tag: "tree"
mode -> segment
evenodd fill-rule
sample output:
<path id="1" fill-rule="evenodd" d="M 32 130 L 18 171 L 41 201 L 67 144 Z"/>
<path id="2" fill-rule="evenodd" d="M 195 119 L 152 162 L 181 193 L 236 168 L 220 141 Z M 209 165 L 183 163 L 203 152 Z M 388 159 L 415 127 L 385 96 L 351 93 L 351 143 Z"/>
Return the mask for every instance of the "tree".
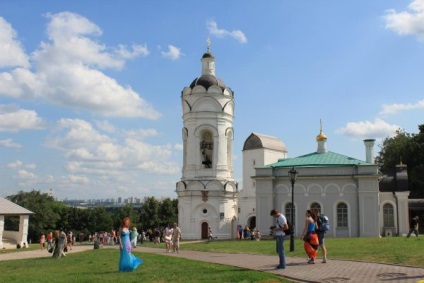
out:
<path id="1" fill-rule="evenodd" d="M 161 216 L 161 226 L 165 226 L 169 223 L 171 224 L 178 221 L 178 209 L 177 202 L 174 201 L 169 198 L 166 198 L 162 200 L 159 211 Z"/>
<path id="2" fill-rule="evenodd" d="M 140 216 L 138 211 L 134 209 L 131 205 L 126 205 L 116 210 L 115 208 L 113 211 L 113 218 L 114 226 L 116 229 L 121 226 L 123 218 L 128 217 L 130 218 L 132 227 L 140 227 Z"/>
<path id="3" fill-rule="evenodd" d="M 104 207 L 97 207 L 91 210 L 92 214 L 94 226 L 92 227 L 92 231 L 98 231 L 96 232 L 103 231 L 109 231 L 112 229 L 113 225 L 113 220 L 111 214 L 106 211 Z"/>
<path id="4" fill-rule="evenodd" d="M 384 140 L 381 146 L 381 150 L 379 154 L 376 158 L 376 162 L 382 170 L 392 168 L 401 163 L 408 165 L 407 172 L 408 170 L 409 187 L 411 191 L 410 198 L 424 198 L 424 124 L 418 126 L 419 130 L 419 134 L 411 134 L 399 129 L 394 137 L 389 137 Z"/>
<path id="5" fill-rule="evenodd" d="M 57 229 L 57 222 L 61 217 L 60 212 L 66 209 L 66 205 L 56 202 L 52 197 L 45 193 L 41 193 L 34 190 L 30 192 L 26 192 L 20 191 L 15 195 L 8 196 L 7 199 L 35 213 L 30 215 L 30 219 L 28 229 L 28 237 L 32 242 L 38 241 L 42 233 L 46 233 L 53 230 Z"/>
<path id="6" fill-rule="evenodd" d="M 146 197 L 143 204 L 142 209 L 141 215 L 142 219 L 141 219 L 143 227 L 148 228 L 156 228 L 161 227 L 161 223 L 160 218 L 161 217 L 159 209 L 160 209 L 160 202 L 154 197 Z"/>

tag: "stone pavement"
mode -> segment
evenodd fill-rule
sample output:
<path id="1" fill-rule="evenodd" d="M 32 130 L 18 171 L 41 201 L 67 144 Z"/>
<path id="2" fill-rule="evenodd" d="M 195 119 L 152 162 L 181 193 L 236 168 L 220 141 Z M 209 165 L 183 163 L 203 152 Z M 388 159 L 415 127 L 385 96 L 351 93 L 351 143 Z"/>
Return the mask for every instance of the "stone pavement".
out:
<path id="1" fill-rule="evenodd" d="M 194 260 L 234 266 L 249 269 L 273 273 L 294 281 L 301 282 L 312 282 L 335 283 L 343 282 L 350 283 L 377 282 L 389 282 L 416 283 L 420 280 L 424 280 L 424 268 L 419 268 L 403 266 L 385 264 L 340 260 L 329 260 L 325 265 L 318 259 L 316 264 L 306 264 L 306 258 L 292 257 L 286 257 L 287 265 L 286 270 L 278 270 L 274 269 L 278 262 L 278 256 L 220 253 L 189 251 L 183 250 L 179 253 L 166 253 L 164 248 L 150 248 L 141 246 L 136 248 L 135 252 L 161 254 L 167 256 L 179 257 Z M 0 254 L 0 260 L 9 260 L 52 256 L 47 251 L 36 250 L 13 253 Z M 85 245 L 79 246 L 77 243 L 68 254 L 93 249 L 92 245 Z"/>
<path id="2" fill-rule="evenodd" d="M 415 283 L 424 278 L 424 268 L 419 268 L 384 264 L 339 260 L 329 260 L 324 264 L 318 259 L 315 264 L 308 264 L 306 258 L 292 257 L 286 257 L 287 266 L 285 270 L 278 270 L 274 269 L 278 262 L 278 258 L 277 254 L 274 256 L 239 254 L 217 253 L 189 251 L 183 250 L 179 253 L 165 253 L 164 249 L 141 247 L 137 251 L 149 253 L 155 253 L 201 261 L 228 265 L 255 270 L 273 273 L 294 281 L 303 282 L 314 282 L 333 283 L 344 282 L 348 283 L 381 282 L 390 282 Z"/>

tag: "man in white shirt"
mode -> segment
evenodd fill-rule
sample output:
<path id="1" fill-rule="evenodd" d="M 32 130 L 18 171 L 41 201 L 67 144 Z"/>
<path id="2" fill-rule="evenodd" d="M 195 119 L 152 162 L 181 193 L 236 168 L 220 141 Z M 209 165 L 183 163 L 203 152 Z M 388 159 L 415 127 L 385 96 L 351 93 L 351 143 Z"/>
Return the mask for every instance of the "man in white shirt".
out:
<path id="1" fill-rule="evenodd" d="M 179 252 L 179 241 L 181 237 L 182 233 L 181 234 L 181 230 L 177 225 L 177 223 L 173 223 L 173 231 L 172 238 L 173 248 L 173 252 L 177 251 L 178 254 Z"/>
<path id="2" fill-rule="evenodd" d="M 278 269 L 285 269 L 286 267 L 285 256 L 284 245 L 284 241 L 285 235 L 284 230 L 286 230 L 289 228 L 287 222 L 286 217 L 277 210 L 273 209 L 272 209 L 270 213 L 270 215 L 276 218 L 276 224 L 275 226 L 271 226 L 270 230 L 274 231 L 274 235 L 276 239 L 276 250 L 279 256 L 279 265 L 275 268 Z"/>

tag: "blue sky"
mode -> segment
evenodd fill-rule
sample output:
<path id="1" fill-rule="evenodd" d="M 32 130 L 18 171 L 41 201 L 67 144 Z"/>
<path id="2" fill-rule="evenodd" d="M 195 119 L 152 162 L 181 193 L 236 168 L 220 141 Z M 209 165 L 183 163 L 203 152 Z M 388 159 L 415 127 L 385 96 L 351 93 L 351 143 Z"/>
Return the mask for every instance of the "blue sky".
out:
<path id="1" fill-rule="evenodd" d="M 363 138 L 376 138 L 377 142 L 374 153 L 378 155 L 380 142 L 400 128 L 410 133 L 416 133 L 424 115 L 424 0 L 292 1 L 77 1 L 24 1 L 0 0 L 0 195 L 5 196 L 34 189 L 46 192 L 51 188 L 57 198 L 96 198 L 157 196 L 176 198 L 175 184 L 181 177 L 182 147 L 181 130 L 182 126 L 181 91 L 200 75 L 201 65 L 200 58 L 206 50 L 208 36 L 216 59 L 216 73 L 235 93 L 234 178 L 242 181 L 242 149 L 245 139 L 253 132 L 274 136 L 285 142 L 290 158 L 316 151 L 316 139 L 322 119 L 328 150 L 363 160 L 365 156 Z"/>

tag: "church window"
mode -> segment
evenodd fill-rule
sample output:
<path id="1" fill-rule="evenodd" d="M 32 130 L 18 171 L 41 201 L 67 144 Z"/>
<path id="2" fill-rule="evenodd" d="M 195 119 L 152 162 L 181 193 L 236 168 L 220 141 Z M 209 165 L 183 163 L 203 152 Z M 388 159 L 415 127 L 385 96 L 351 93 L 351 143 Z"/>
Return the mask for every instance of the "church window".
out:
<path id="1" fill-rule="evenodd" d="M 321 207 L 319 203 L 315 202 L 311 204 L 310 209 L 311 210 L 313 211 L 316 210 L 321 214 Z"/>
<path id="2" fill-rule="evenodd" d="M 203 209 L 203 213 L 206 214 L 207 213 L 207 209 Z"/>
<path id="3" fill-rule="evenodd" d="M 291 212 L 292 203 L 287 203 L 285 207 L 285 215 L 287 220 L 291 222 L 292 221 Z M 295 225 L 296 221 L 296 206 L 294 206 L 293 209 L 293 221 L 292 225 Z"/>
<path id="4" fill-rule="evenodd" d="M 213 158 L 213 138 L 212 133 L 208 131 L 204 131 L 201 138 L 200 146 L 201 156 L 201 161 L 204 169 L 205 168 L 212 168 L 213 161 L 212 156 Z"/>
<path id="5" fill-rule="evenodd" d="M 342 228 L 347 228 L 348 226 L 348 208 L 346 204 L 344 203 L 339 203 L 337 206 L 337 227 Z"/>
<path id="6" fill-rule="evenodd" d="M 392 204 L 388 203 L 386 203 L 383 207 L 383 221 L 384 227 L 395 227 L 394 218 L 394 209 Z"/>

